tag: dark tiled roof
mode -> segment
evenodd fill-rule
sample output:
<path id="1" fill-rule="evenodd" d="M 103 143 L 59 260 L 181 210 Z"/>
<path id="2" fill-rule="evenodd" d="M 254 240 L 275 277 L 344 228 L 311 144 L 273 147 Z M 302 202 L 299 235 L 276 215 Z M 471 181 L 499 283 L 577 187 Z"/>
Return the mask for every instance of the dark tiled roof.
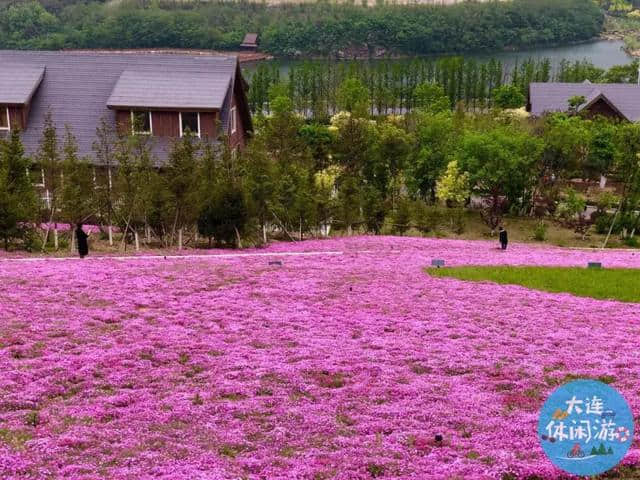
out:
<path id="1" fill-rule="evenodd" d="M 126 69 L 119 78 L 107 103 L 108 107 L 131 107 L 206 110 L 221 109 L 233 75 L 232 70 L 222 75 L 216 71 L 194 71 L 190 69 L 182 71 L 171 71 L 145 70 L 140 68 Z M 236 65 L 229 65 L 230 69 L 234 69 Z"/>
<path id="2" fill-rule="evenodd" d="M 29 103 L 35 91 L 39 85 L 43 77 L 45 69 L 43 65 L 39 65 L 16 63 L 0 62 L 2 66 L 0 69 L 0 104 L 23 105 Z"/>
<path id="3" fill-rule="evenodd" d="M 622 114 L 628 120 L 634 122 L 640 121 L 640 86 L 629 84 L 594 84 L 586 82 L 584 83 L 531 83 L 529 90 L 529 101 L 532 115 L 539 116 L 552 112 L 567 111 L 569 99 L 575 96 L 584 96 L 587 101 L 581 108 L 590 105 L 600 98 L 606 101 Z"/>
<path id="4" fill-rule="evenodd" d="M 228 108 L 237 67 L 237 57 L 137 52 L 118 53 L 30 51 L 14 51 L 0 50 L 0 65 L 15 64 L 45 67 L 45 73 L 39 88 L 33 97 L 27 127 L 22 134 L 26 152 L 32 155 L 37 152 L 47 111 L 51 112 L 53 121 L 58 129 L 59 138 L 63 139 L 65 124 L 70 127 L 78 142 L 78 153 L 82 156 L 93 156 L 92 146 L 96 136 L 96 129 L 102 118 L 115 125 L 115 111 L 107 108 L 107 102 L 123 72 L 130 70 L 162 72 L 166 75 L 185 75 L 189 72 L 205 72 L 220 79 L 215 85 L 225 84 L 229 86 L 221 102 L 219 96 L 214 100 L 224 105 L 220 115 L 224 127 L 227 123 L 228 113 L 223 109 Z M 154 154 L 164 157 L 170 141 L 166 139 L 154 138 Z M 183 96 L 182 92 L 166 92 L 169 100 L 175 95 Z M 195 85 L 182 85 L 178 90 L 196 88 Z"/>

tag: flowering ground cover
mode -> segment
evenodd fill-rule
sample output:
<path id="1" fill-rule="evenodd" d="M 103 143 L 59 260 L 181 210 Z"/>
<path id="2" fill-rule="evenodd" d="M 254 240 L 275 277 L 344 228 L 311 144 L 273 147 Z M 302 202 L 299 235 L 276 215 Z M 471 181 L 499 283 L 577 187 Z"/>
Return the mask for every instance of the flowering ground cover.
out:
<path id="1" fill-rule="evenodd" d="M 202 257 L 59 260 L 0 260 L 0 479 L 356 479 L 383 478 L 410 479 L 565 478 L 544 456 L 535 433 L 539 408 L 555 386 L 575 377 L 599 378 L 612 384 L 627 398 L 635 415 L 640 415 L 640 305 L 529 290 L 523 287 L 431 277 L 422 270 L 435 258 L 445 259 L 448 265 L 535 265 L 580 266 L 599 260 L 607 267 L 640 268 L 640 256 L 631 251 L 590 251 L 515 245 L 503 253 L 493 243 L 381 237 L 355 238 L 280 244 L 238 256 L 215 250 Z M 625 459 L 626 465 L 640 462 L 637 440 Z M 436 434 L 444 436 L 441 445 L 432 440 Z M 285 255 L 294 251 L 310 253 L 303 256 Z"/>

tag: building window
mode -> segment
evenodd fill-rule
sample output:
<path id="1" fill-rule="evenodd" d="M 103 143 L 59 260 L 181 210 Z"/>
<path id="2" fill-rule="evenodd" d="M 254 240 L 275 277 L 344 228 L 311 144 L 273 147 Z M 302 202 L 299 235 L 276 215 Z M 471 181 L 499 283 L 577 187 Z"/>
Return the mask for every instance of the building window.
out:
<path id="1" fill-rule="evenodd" d="M 237 120 L 236 107 L 232 107 L 230 111 L 231 132 L 233 134 L 236 132 L 237 128 Z"/>
<path id="2" fill-rule="evenodd" d="M 10 128 L 10 124 L 9 111 L 8 107 L 0 107 L 0 130 L 9 130 Z"/>
<path id="3" fill-rule="evenodd" d="M 180 136 L 182 137 L 188 130 L 190 133 L 199 137 L 201 136 L 200 131 L 200 114 L 197 112 L 180 112 Z"/>
<path id="4" fill-rule="evenodd" d="M 148 135 L 152 134 L 152 117 L 150 111 L 131 111 L 131 117 L 132 131 L 133 135 L 138 134 Z"/>

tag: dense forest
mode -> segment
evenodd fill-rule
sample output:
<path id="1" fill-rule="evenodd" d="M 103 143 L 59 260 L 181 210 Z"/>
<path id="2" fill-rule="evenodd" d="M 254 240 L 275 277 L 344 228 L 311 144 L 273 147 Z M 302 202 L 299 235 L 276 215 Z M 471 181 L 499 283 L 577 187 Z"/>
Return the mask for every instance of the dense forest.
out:
<path id="1" fill-rule="evenodd" d="M 271 6 L 262 3 L 232 2 L 98 2 L 75 3 L 64 0 L 47 0 L 40 2 L 0 2 L 0 48 L 39 49 L 84 48 L 130 48 L 163 47 L 217 49 L 237 49 L 245 33 L 254 31 L 260 33 L 262 50 L 281 56 L 311 55 L 316 56 L 361 53 L 389 54 L 393 53 L 424 54 L 451 52 L 488 51 L 584 41 L 597 36 L 602 30 L 603 12 L 592 0 L 516 0 L 508 2 L 466 3 L 452 6 L 380 5 L 368 8 L 353 4 L 336 4 L 325 2 Z"/>

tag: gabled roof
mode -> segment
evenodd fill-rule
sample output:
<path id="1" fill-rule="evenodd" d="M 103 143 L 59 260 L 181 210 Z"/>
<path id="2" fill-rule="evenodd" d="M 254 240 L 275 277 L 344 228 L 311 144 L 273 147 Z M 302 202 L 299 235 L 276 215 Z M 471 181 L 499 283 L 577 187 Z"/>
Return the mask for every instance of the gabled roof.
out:
<path id="1" fill-rule="evenodd" d="M 241 46 L 257 46 L 258 33 L 247 33 L 244 38 L 242 43 Z"/>
<path id="2" fill-rule="evenodd" d="M 43 65 L 36 65 L 17 63 L 2 63 L 0 70 L 0 104 L 19 105 L 25 105 L 29 103 L 33 95 L 43 79 L 45 69 Z"/>
<path id="3" fill-rule="evenodd" d="M 640 121 L 640 86 L 631 84 L 595 84 L 588 82 L 582 83 L 531 83 L 529 89 L 529 103 L 531 114 L 535 116 L 540 116 L 552 112 L 567 111 L 569 99 L 576 96 L 584 96 L 587 102 L 580 106 L 579 110 L 584 110 L 601 100 L 608 104 L 624 118 L 632 122 Z"/>
<path id="4" fill-rule="evenodd" d="M 161 71 L 154 69 L 131 68 L 124 71 L 120 76 L 107 102 L 108 108 L 129 108 L 133 107 L 155 109 L 190 109 L 203 111 L 210 110 L 219 110 L 222 106 L 233 76 L 233 71 L 229 71 L 222 75 L 217 71 L 205 71 L 198 69 L 183 68 L 172 71 Z M 235 68 L 234 64 L 228 67 Z"/>
<path id="5" fill-rule="evenodd" d="M 80 156 L 93 156 L 93 143 L 96 137 L 96 130 L 103 118 L 114 126 L 116 121 L 115 110 L 107 108 L 107 102 L 124 71 L 137 71 L 160 72 L 163 76 L 176 75 L 184 79 L 187 72 L 206 72 L 217 78 L 215 85 L 226 84 L 230 88 L 224 92 L 224 99 L 230 96 L 238 70 L 238 60 L 235 56 L 194 55 L 186 53 L 120 52 L 72 51 L 28 51 L 0 50 L 0 66 L 14 64 L 47 69 L 37 92 L 32 99 L 27 128 L 21 133 L 27 154 L 35 154 L 38 149 L 46 114 L 49 110 L 58 130 L 59 138 L 63 138 L 65 125 L 70 127 L 78 142 L 78 152 Z M 165 157 L 170 140 L 163 138 L 154 138 L 154 152 L 160 157 Z M 185 95 L 184 90 L 201 88 L 194 84 L 182 86 L 171 93 L 171 97 Z M 223 106 L 221 117 L 223 122 L 229 117 Z M 225 103 L 216 98 L 213 103 Z"/>
<path id="6" fill-rule="evenodd" d="M 585 97 L 585 101 L 582 105 L 578 106 L 577 111 L 580 112 L 584 110 L 588 110 L 594 105 L 600 101 L 605 103 L 615 112 L 622 118 L 629 120 L 624 113 L 622 113 L 614 103 L 607 98 L 607 96 L 598 89 L 596 89 L 587 97 Z"/>

